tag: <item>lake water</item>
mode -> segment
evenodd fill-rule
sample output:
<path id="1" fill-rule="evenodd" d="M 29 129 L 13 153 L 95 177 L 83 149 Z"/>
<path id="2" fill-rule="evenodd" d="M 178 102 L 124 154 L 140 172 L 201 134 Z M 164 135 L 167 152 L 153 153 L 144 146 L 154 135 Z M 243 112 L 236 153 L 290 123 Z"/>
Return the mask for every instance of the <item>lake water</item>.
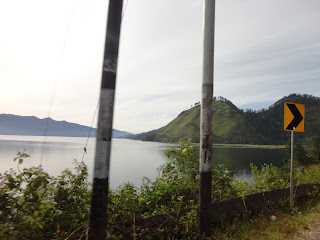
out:
<path id="1" fill-rule="evenodd" d="M 53 175 L 58 175 L 66 168 L 73 169 L 73 158 L 81 161 L 82 157 L 84 161 L 88 166 L 90 180 L 93 176 L 95 142 L 94 138 L 89 139 L 87 147 L 87 154 L 83 154 L 83 149 L 88 138 L 68 137 L 52 137 L 32 136 L 0 135 L 0 170 L 3 172 L 12 168 L 16 169 L 17 163 L 13 162 L 13 159 L 20 150 L 32 156 L 23 163 L 22 167 L 28 167 L 42 165 L 47 172 Z M 157 177 L 157 169 L 163 164 L 169 161 L 163 154 L 169 148 L 176 145 L 172 144 L 153 142 L 147 142 L 123 139 L 113 139 L 112 144 L 111 161 L 110 182 L 112 189 L 126 182 L 131 182 L 138 186 L 142 183 L 142 178 L 145 176 L 153 180 Z M 245 148 L 219 147 L 213 147 L 213 160 L 214 164 L 223 164 L 235 174 L 250 181 L 250 163 L 260 166 L 264 163 L 273 164 L 280 167 L 283 165 L 283 160 L 287 157 L 284 149 Z"/>

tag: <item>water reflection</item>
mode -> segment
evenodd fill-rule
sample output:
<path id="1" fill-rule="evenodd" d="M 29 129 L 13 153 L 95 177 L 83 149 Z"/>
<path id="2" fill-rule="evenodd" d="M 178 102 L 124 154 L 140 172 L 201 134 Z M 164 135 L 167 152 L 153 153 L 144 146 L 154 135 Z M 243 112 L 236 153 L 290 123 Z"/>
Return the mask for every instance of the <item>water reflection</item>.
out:
<path id="1" fill-rule="evenodd" d="M 268 164 L 272 164 L 277 167 L 282 167 L 284 164 L 284 160 L 288 157 L 284 149 L 258 148 L 248 148 L 226 147 L 213 147 L 213 165 L 223 164 L 234 174 L 242 179 L 252 183 L 251 171 L 250 164 L 252 163 L 260 168 L 264 163 Z"/>
<path id="2" fill-rule="evenodd" d="M 87 140 L 86 138 L 70 137 L 47 137 L 44 145 L 43 143 L 44 137 L 40 136 L 0 136 L 0 170 L 3 172 L 11 168 L 16 168 L 17 164 L 12 161 L 18 151 L 24 151 L 32 157 L 24 162 L 22 167 L 38 166 L 41 162 L 46 171 L 54 175 L 58 175 L 66 168 L 73 168 L 73 159 L 81 160 L 83 155 L 83 148 Z M 113 139 L 112 145 L 110 181 L 113 189 L 126 182 L 131 182 L 138 186 L 141 185 L 144 175 L 154 181 L 157 175 L 157 169 L 164 163 L 170 161 L 164 156 L 164 152 L 169 148 L 176 145 L 172 144 L 153 142 L 146 142 L 123 139 Z M 283 160 L 287 157 L 284 149 L 239 148 L 221 147 L 213 147 L 213 165 L 224 164 L 234 174 L 248 181 L 251 179 L 250 170 L 250 163 L 260 166 L 264 163 L 272 164 L 279 167 L 283 166 Z M 90 139 L 87 146 L 87 154 L 84 155 L 84 161 L 88 165 L 89 179 L 92 180 L 94 160 L 95 139 Z M 43 150 L 43 158 L 41 158 Z"/>

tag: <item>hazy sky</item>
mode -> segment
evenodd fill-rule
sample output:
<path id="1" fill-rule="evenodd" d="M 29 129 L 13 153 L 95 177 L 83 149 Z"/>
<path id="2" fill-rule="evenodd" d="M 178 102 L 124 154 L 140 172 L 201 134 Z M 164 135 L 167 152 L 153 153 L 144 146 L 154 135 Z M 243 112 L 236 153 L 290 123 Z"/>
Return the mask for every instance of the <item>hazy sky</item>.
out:
<path id="1" fill-rule="evenodd" d="M 41 118 L 47 117 L 50 111 L 50 117 L 56 120 L 64 120 L 90 126 L 98 100 L 108 4 L 108 0 L 0 0 L 0 113 L 9 113 L 21 115 L 34 115 Z M 216 0 L 216 25 L 214 95 L 226 97 L 239 107 L 263 108 L 270 105 L 282 97 L 291 93 L 304 93 L 320 96 L 320 0 Z M 141 132 L 159 128 L 167 124 L 181 112 L 200 100 L 202 71 L 202 36 L 203 0 L 129 0 L 122 24 L 114 122 L 114 128 L 131 132 Z"/>

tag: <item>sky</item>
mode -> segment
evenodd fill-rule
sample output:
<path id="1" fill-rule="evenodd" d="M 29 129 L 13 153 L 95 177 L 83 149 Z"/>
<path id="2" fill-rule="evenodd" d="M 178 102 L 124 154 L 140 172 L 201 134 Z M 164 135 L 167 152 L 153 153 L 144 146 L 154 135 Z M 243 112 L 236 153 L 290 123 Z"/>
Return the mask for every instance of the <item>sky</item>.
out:
<path id="1" fill-rule="evenodd" d="M 90 126 L 95 112 L 99 96 L 102 68 L 108 4 L 108 0 L 0 0 L 0 113 L 6 113 L 43 118 L 49 117 Z M 222 96 L 230 100 L 238 107 L 258 109 L 267 107 L 279 99 L 292 93 L 311 94 L 320 97 L 320 0 L 216 0 L 215 37 L 214 96 Z M 122 21 L 116 92 L 115 109 L 113 127 L 119 130 L 137 133 L 157 129 L 167 124 L 183 111 L 201 99 L 203 24 L 203 0 L 123 0 L 126 7 Z"/>

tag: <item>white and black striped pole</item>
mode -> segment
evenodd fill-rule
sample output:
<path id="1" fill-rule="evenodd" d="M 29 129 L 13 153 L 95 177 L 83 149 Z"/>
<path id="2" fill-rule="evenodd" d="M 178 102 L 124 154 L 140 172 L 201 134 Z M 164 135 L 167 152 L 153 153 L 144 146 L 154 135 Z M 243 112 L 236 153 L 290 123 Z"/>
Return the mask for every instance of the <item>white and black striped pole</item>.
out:
<path id="1" fill-rule="evenodd" d="M 105 46 L 103 67 L 101 84 L 100 99 L 98 123 L 96 138 L 96 147 L 93 185 L 91 207 L 89 238 L 91 240 L 99 240 L 106 239 L 107 215 L 108 192 L 109 188 L 109 171 L 112 131 L 113 115 L 115 91 L 117 68 L 120 35 L 123 0 L 109 0 L 109 6 Z"/>
<path id="2" fill-rule="evenodd" d="M 214 36 L 215 14 L 215 0 L 204 0 L 204 24 L 203 57 L 203 72 L 202 87 L 201 110 L 200 133 L 200 183 L 199 202 L 198 227 L 199 239 L 203 239 L 204 236 L 209 237 L 211 233 L 211 211 L 212 205 L 211 201 L 212 189 L 212 118 L 213 112 L 212 108 L 213 94 L 214 48 Z"/>

